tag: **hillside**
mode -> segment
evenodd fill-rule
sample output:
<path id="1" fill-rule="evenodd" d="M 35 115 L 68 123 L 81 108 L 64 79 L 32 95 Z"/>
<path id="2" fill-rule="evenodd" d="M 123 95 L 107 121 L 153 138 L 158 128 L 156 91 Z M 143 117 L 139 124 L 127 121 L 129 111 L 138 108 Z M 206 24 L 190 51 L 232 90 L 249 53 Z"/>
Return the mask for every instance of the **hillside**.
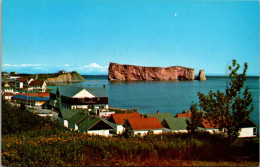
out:
<path id="1" fill-rule="evenodd" d="M 74 82 L 83 81 L 84 79 L 80 74 L 75 71 L 71 72 L 65 73 L 67 72 L 62 73 L 62 72 L 46 74 L 18 74 L 21 76 L 27 77 L 31 77 L 38 80 L 46 80 L 47 83 L 57 83 L 70 82 Z"/>
<path id="2" fill-rule="evenodd" d="M 166 133 L 157 135 L 149 134 L 143 137 L 126 138 L 123 136 L 107 137 L 99 136 L 93 136 L 86 134 L 70 131 L 58 125 L 58 122 L 53 122 L 49 119 L 43 118 L 27 111 L 22 107 L 20 108 L 14 107 L 5 101 L 3 101 L 2 116 L 2 137 L 1 148 L 2 154 L 1 158 L 3 166 L 259 166 L 259 152 L 258 147 L 259 143 L 259 139 L 240 139 L 233 143 L 231 149 L 228 149 L 225 144 L 225 138 L 219 134 L 200 133 L 192 139 L 188 134 L 174 133 Z"/>

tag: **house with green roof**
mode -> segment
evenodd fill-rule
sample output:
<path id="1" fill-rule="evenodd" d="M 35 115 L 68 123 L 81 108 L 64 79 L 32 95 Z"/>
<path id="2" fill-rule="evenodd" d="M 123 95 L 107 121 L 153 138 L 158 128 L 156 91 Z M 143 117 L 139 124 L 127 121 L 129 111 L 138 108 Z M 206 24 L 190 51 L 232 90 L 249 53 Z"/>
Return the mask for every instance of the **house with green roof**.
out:
<path id="1" fill-rule="evenodd" d="M 169 118 L 174 118 L 172 114 L 170 113 L 160 113 L 158 110 L 157 113 L 151 113 L 145 114 L 146 119 L 147 118 L 152 117 L 157 117 L 160 122 L 162 122 L 164 119 Z"/>
<path id="2" fill-rule="evenodd" d="M 105 88 L 101 87 L 87 87 L 89 88 L 67 85 L 65 86 L 58 86 L 50 92 L 50 99 L 51 97 L 50 103 L 54 108 L 63 109 L 61 108 L 70 109 L 86 109 L 91 112 L 102 117 L 106 117 L 110 116 L 110 115 L 115 112 L 108 112 L 108 95 Z"/>
<path id="3" fill-rule="evenodd" d="M 162 126 L 168 129 L 170 130 L 168 131 L 177 132 L 187 132 L 187 128 L 186 119 L 188 118 L 176 118 L 172 117 L 174 118 L 166 118 L 161 122 Z"/>
<path id="4" fill-rule="evenodd" d="M 170 132 L 168 131 L 177 132 L 187 132 L 186 123 L 186 118 L 176 118 L 170 113 L 160 113 L 158 110 L 157 113 L 151 113 L 145 114 L 145 117 L 149 118 L 152 117 L 157 117 L 161 124 L 162 124 L 163 128 L 163 132 Z"/>
<path id="5" fill-rule="evenodd" d="M 88 110 L 78 109 L 73 110 L 69 109 L 61 109 L 61 114 L 60 123 L 64 126 L 73 130 L 85 133 L 96 135 L 100 135 L 107 136 L 109 135 L 109 131 L 114 129 L 112 126 L 105 122 L 101 119 L 97 117 L 93 116 L 89 114 Z"/>

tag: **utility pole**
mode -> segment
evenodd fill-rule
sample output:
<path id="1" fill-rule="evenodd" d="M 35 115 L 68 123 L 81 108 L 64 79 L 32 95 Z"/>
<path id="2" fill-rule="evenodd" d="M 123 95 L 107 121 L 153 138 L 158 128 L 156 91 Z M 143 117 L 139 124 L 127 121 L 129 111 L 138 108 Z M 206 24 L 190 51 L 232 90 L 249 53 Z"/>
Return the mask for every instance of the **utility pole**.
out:
<path id="1" fill-rule="evenodd" d="M 87 109 L 87 122 L 86 129 L 86 133 L 88 133 L 89 124 L 89 120 L 90 114 L 89 116 L 89 111 Z"/>
<path id="2" fill-rule="evenodd" d="M 28 94 L 29 88 L 27 88 L 27 97 L 26 108 L 27 110 L 28 102 Z"/>

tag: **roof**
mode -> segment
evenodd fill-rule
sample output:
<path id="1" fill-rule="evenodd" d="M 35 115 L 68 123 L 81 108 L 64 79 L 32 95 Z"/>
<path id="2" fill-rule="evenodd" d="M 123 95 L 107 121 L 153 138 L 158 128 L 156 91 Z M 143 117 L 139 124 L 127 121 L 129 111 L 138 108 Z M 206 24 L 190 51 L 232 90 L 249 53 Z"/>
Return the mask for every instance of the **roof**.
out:
<path id="1" fill-rule="evenodd" d="M 108 95 L 105 88 L 102 87 L 92 88 L 91 87 L 87 88 L 73 86 L 69 86 L 65 85 L 67 86 L 58 86 L 57 89 L 54 89 L 51 92 L 55 94 L 57 90 L 58 89 L 60 93 L 62 95 L 68 97 L 72 97 L 78 93 L 83 90 L 85 90 L 92 94 L 93 96 L 98 97 L 108 97 Z"/>
<path id="2" fill-rule="evenodd" d="M 85 88 L 88 92 L 89 90 L 89 92 L 97 97 L 108 97 L 108 95 L 106 89 L 102 87 L 88 87 L 90 88 Z"/>
<path id="3" fill-rule="evenodd" d="M 33 86 L 42 86 L 43 85 L 45 81 L 43 80 L 37 80 L 33 81 L 28 85 Z"/>
<path id="4" fill-rule="evenodd" d="M 64 120 L 68 120 L 69 119 L 79 112 L 82 112 L 84 110 L 82 109 L 72 109 L 74 110 L 70 109 L 66 109 L 62 108 L 63 109 L 60 109 L 62 117 Z"/>
<path id="5" fill-rule="evenodd" d="M 38 97 L 28 96 L 28 97 L 24 95 L 16 95 L 12 97 L 12 99 L 16 99 L 27 100 L 27 99 L 31 101 L 31 100 L 34 101 L 47 101 L 51 98 L 47 97 Z"/>
<path id="6" fill-rule="evenodd" d="M 15 94 L 11 92 L 4 92 L 4 96 L 14 96 Z"/>
<path id="7" fill-rule="evenodd" d="M 253 121 L 249 119 L 250 120 L 246 120 L 248 121 L 243 124 L 242 123 L 240 127 L 245 127 L 243 128 L 248 127 L 257 127 L 257 126 Z"/>
<path id="8" fill-rule="evenodd" d="M 208 120 L 204 118 L 203 120 L 202 118 L 202 126 L 206 129 L 218 129 L 219 127 L 219 126 L 209 122 Z"/>
<path id="9" fill-rule="evenodd" d="M 171 130 L 187 130 L 186 118 L 167 118 L 163 121 L 165 121 Z"/>
<path id="10" fill-rule="evenodd" d="M 16 79 L 20 82 L 25 82 L 26 79 L 22 77 Z"/>
<path id="11" fill-rule="evenodd" d="M 18 95 L 23 95 L 27 96 L 28 94 L 28 96 L 39 97 L 50 97 L 50 93 L 46 92 L 38 92 L 36 93 L 21 93 Z"/>
<path id="12" fill-rule="evenodd" d="M 157 117 L 161 123 L 164 119 L 169 118 L 173 118 L 173 115 L 170 113 L 158 113 L 160 114 L 156 113 L 148 113 L 150 114 L 145 114 L 148 118 L 151 117 Z"/>
<path id="13" fill-rule="evenodd" d="M 78 112 L 68 119 L 69 122 L 73 124 L 77 124 L 78 123 L 82 120 L 87 117 L 87 113 L 88 111 L 81 110 L 83 111 L 79 112 Z"/>
<path id="14" fill-rule="evenodd" d="M 177 116 L 175 117 L 180 118 L 184 118 L 191 117 L 192 113 L 179 113 L 175 115 Z"/>
<path id="15" fill-rule="evenodd" d="M 88 121 L 89 121 L 88 126 L 88 130 L 89 129 L 95 125 L 100 121 L 102 120 L 100 118 L 92 117 L 94 116 L 89 116 L 89 120 Z M 79 128 L 84 129 L 82 130 L 86 130 L 87 129 L 87 116 L 86 118 L 77 124 Z M 111 129 L 113 129 L 112 127 Z"/>
<path id="16" fill-rule="evenodd" d="M 147 118 L 129 118 L 128 121 L 133 131 L 134 130 L 148 130 L 157 129 L 161 129 L 163 128 L 157 117 L 151 117 Z"/>
<path id="17" fill-rule="evenodd" d="M 103 121 L 99 118 L 94 117 L 92 116 L 88 116 L 85 109 L 77 109 L 73 110 L 69 109 L 61 109 L 62 116 L 64 120 L 68 120 L 71 124 L 77 124 L 79 128 L 85 130 L 86 132 L 87 124 L 87 120 L 88 122 L 88 130 L 95 126 L 97 124 L 101 125 L 97 128 L 106 129 L 113 129 L 113 127 L 112 127 Z M 90 119 L 87 119 L 88 118 Z"/>
<path id="18" fill-rule="evenodd" d="M 16 79 L 20 82 L 23 82 L 31 80 L 32 78 L 19 77 L 19 78 Z"/>
<path id="19" fill-rule="evenodd" d="M 85 131 L 87 130 L 87 128 L 88 126 L 88 130 L 110 130 L 114 129 L 113 127 L 102 120 L 102 119 L 91 116 L 89 116 L 89 119 L 85 118 L 84 120 L 77 124 L 79 128 Z M 87 120 L 89 122 L 88 125 L 87 127 Z"/>
<path id="20" fill-rule="evenodd" d="M 203 127 L 206 129 L 218 129 L 219 127 L 219 125 L 215 125 L 211 123 L 211 125 L 207 119 L 203 119 L 202 122 Z M 250 120 L 248 120 L 244 123 L 240 125 L 240 128 L 251 127 L 257 127 L 257 126 L 253 121 L 249 119 Z"/>
<path id="21" fill-rule="evenodd" d="M 122 124 L 124 123 L 126 119 L 133 118 L 141 118 L 140 114 L 136 112 L 132 113 L 125 113 L 115 114 L 111 114 L 112 119 L 113 119 L 116 124 Z"/>

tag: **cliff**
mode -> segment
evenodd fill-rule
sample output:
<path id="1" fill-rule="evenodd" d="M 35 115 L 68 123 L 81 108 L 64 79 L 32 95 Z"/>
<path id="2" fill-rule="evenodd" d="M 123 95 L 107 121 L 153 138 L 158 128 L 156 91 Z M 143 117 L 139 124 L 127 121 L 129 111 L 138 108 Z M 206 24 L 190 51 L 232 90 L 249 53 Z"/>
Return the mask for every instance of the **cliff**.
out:
<path id="1" fill-rule="evenodd" d="M 110 63 L 108 71 L 109 74 L 108 79 L 111 80 L 122 80 L 126 81 L 135 80 L 146 80 L 150 81 L 157 80 L 165 81 L 170 80 L 194 80 L 195 76 L 194 73 L 194 69 L 180 66 L 174 66 L 163 68 L 165 67 L 147 67 L 131 65 L 122 65 L 115 63 Z"/>
<path id="2" fill-rule="evenodd" d="M 73 72 L 69 73 L 59 74 L 58 76 L 50 78 L 46 78 L 46 82 L 49 83 L 59 83 L 68 82 L 72 82 L 83 81 L 84 79 L 81 75 L 76 72 Z"/>

